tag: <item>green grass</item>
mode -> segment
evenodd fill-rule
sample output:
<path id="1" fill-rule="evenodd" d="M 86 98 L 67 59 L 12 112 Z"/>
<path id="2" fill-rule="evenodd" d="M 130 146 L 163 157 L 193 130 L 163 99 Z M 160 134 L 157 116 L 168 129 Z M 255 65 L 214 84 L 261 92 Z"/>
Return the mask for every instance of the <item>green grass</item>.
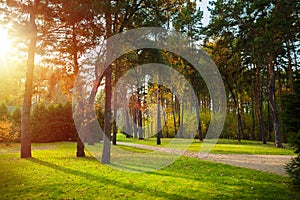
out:
<path id="1" fill-rule="evenodd" d="M 0 144 L 0 199 L 299 199 L 300 196 L 296 189 L 291 187 L 288 183 L 289 178 L 273 174 L 204 161 L 191 158 L 182 157 L 168 167 L 157 171 L 145 173 L 134 173 L 119 171 L 112 168 L 106 165 L 101 165 L 97 160 L 92 157 L 80 158 L 75 158 L 76 143 L 62 143 L 42 144 L 34 145 L 33 158 L 27 159 L 20 159 L 18 150 L 20 145 L 15 144 L 11 147 L 6 147 Z M 131 150 L 138 152 L 141 150 L 132 148 Z"/>
<path id="2" fill-rule="evenodd" d="M 217 143 L 214 147 L 210 153 L 223 154 L 240 154 L 263 155 L 295 155 L 294 151 L 288 144 L 284 144 L 284 148 L 275 148 L 273 143 L 270 142 L 266 144 L 262 144 L 262 142 L 256 141 L 250 141 L 244 140 L 240 142 L 233 140 L 223 139 L 219 139 Z M 123 134 L 118 134 L 118 141 L 147 145 L 152 146 L 156 146 L 156 138 L 148 138 L 144 140 L 132 139 L 133 138 L 127 139 Z M 171 140 L 175 143 L 171 146 L 178 149 L 185 149 L 186 145 L 190 140 L 178 139 L 162 138 L 162 145 L 159 147 L 166 147 Z M 196 139 L 192 141 L 187 150 L 192 151 L 196 151 L 196 152 L 200 151 L 203 144 Z M 210 140 L 205 140 L 208 141 Z"/>

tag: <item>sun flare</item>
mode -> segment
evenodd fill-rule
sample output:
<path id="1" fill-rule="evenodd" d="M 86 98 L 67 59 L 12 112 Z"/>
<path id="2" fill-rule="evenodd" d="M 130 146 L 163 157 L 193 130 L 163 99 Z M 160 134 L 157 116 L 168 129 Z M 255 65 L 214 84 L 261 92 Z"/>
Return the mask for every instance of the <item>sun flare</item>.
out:
<path id="1" fill-rule="evenodd" d="M 0 68 L 6 68 L 8 57 L 8 53 L 9 53 L 11 49 L 11 45 L 9 40 L 7 30 L 6 30 L 0 26 Z"/>
<path id="2" fill-rule="evenodd" d="M 1 57 L 5 57 L 10 50 L 11 47 L 10 42 L 8 36 L 7 30 L 4 29 L 0 27 L 0 55 Z"/>

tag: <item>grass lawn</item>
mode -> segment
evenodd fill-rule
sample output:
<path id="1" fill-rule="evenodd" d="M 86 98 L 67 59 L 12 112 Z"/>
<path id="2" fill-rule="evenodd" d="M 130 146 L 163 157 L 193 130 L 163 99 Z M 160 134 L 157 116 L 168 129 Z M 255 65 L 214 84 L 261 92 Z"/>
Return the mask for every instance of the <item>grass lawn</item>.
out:
<path id="1" fill-rule="evenodd" d="M 182 157 L 171 165 L 163 169 L 157 171 L 145 173 L 134 173 L 119 171 L 108 166 L 102 165 L 97 160 L 92 157 L 80 158 L 75 157 L 76 143 L 67 142 L 63 143 L 41 144 L 34 145 L 33 158 L 27 159 L 19 159 L 19 145 L 15 144 L 10 147 L 6 147 L 0 144 L 0 199 L 299 199 L 300 195 L 297 190 L 288 184 L 289 178 L 267 173 L 194 159 L 190 158 Z M 130 150 L 135 151 L 134 147 Z"/>
<path id="2" fill-rule="evenodd" d="M 243 140 L 239 142 L 235 140 L 219 139 L 217 143 L 214 147 L 210 153 L 227 154 L 249 154 L 256 155 L 254 154 L 261 155 L 295 155 L 294 151 L 288 144 L 284 144 L 284 148 L 275 148 L 273 143 L 270 142 L 266 144 L 262 144 L 262 142 L 256 141 L 251 141 Z M 152 146 L 156 146 L 156 138 L 148 138 L 144 140 L 132 139 L 133 138 L 128 139 L 122 134 L 118 134 L 118 141 L 133 143 L 148 145 Z M 162 145 L 159 147 L 166 147 L 170 141 L 173 141 L 172 147 L 180 149 L 185 149 L 187 143 L 180 141 L 184 141 L 184 139 L 178 139 L 162 138 Z M 192 151 L 197 151 L 195 152 L 201 151 L 202 143 L 195 139 L 190 145 L 187 150 Z M 190 140 L 185 140 L 188 141 Z M 210 140 L 205 140 L 208 141 Z"/>

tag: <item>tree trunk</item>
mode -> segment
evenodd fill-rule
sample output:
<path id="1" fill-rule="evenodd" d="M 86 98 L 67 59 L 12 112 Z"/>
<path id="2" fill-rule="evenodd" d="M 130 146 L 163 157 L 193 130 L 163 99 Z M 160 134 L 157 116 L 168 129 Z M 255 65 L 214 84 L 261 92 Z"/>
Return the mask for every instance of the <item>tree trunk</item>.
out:
<path id="1" fill-rule="evenodd" d="M 262 140 L 263 144 L 266 144 L 266 139 L 264 131 L 264 125 L 262 111 L 262 96 L 260 80 L 260 70 L 259 66 L 256 66 L 256 75 L 255 79 L 256 85 L 255 83 L 256 89 L 256 109 L 257 117 L 259 128 L 259 134 Z"/>
<path id="2" fill-rule="evenodd" d="M 256 140 L 255 131 L 255 105 L 254 101 L 255 97 L 255 90 L 254 92 L 255 84 L 253 80 L 252 82 L 251 97 L 251 109 L 252 125 L 251 133 L 252 135 L 252 140 Z"/>
<path id="3" fill-rule="evenodd" d="M 162 134 L 161 125 L 161 118 L 160 114 L 161 114 L 160 108 L 161 104 L 160 106 L 161 101 L 160 90 L 160 85 L 158 86 L 157 97 L 157 131 L 156 129 L 157 137 L 157 145 L 161 145 L 161 138 Z"/>
<path id="4" fill-rule="evenodd" d="M 174 135 L 178 134 L 177 133 L 177 129 L 176 116 L 176 97 L 174 94 L 175 97 L 171 99 L 173 100 L 173 105 L 172 103 L 173 106 L 172 111 L 173 119 L 174 131 Z"/>
<path id="5" fill-rule="evenodd" d="M 110 140 L 111 136 L 111 108 L 112 88 L 111 78 L 112 76 L 112 67 L 111 65 L 106 69 L 105 76 L 105 104 L 104 125 L 104 133 L 103 144 L 102 161 L 101 159 L 102 164 L 109 164 L 110 162 L 110 156 L 111 144 Z M 106 31 L 106 37 L 108 38 L 112 36 L 112 25 L 111 8 L 110 1 L 106 1 L 107 8 L 105 11 Z M 107 44 L 107 56 L 110 57 L 112 53 L 112 48 L 108 42 Z"/>
<path id="6" fill-rule="evenodd" d="M 270 109 L 270 105 L 269 100 L 267 104 L 268 118 L 268 140 L 271 141 L 272 139 L 272 132 L 271 129 L 272 131 L 271 124 L 272 119 L 271 121 Z"/>
<path id="7" fill-rule="evenodd" d="M 182 100 L 181 113 L 181 120 L 180 124 L 179 137 L 182 138 L 183 138 L 184 132 L 184 109 L 185 105 L 184 104 L 184 100 Z"/>
<path id="8" fill-rule="evenodd" d="M 104 124 L 104 134 L 103 145 L 102 160 L 102 164 L 109 164 L 110 162 L 110 157 L 111 141 L 110 143 L 111 137 L 111 102 L 112 92 L 111 77 L 112 73 L 111 66 L 110 66 L 106 69 L 105 84 L 105 105 Z"/>
<path id="9" fill-rule="evenodd" d="M 113 101 L 114 99 L 113 105 L 114 109 L 113 114 L 114 114 L 113 127 L 113 136 L 112 143 L 113 145 L 117 145 L 117 133 L 118 129 L 117 124 L 117 110 L 118 112 L 117 107 L 118 103 L 117 98 L 117 91 L 116 87 L 118 80 L 118 73 L 119 67 L 118 69 L 118 64 L 116 63 L 115 67 L 115 71 L 114 88 L 114 97 Z"/>
<path id="10" fill-rule="evenodd" d="M 178 136 L 180 136 L 180 132 L 181 122 L 181 111 L 180 106 L 181 108 L 179 100 L 176 96 L 176 103 L 175 101 L 176 105 L 176 111 L 178 114 L 178 119 L 176 120 L 178 120 L 177 124 L 178 124 L 177 132 L 176 133 L 178 132 Z"/>
<path id="11" fill-rule="evenodd" d="M 85 157 L 84 146 L 84 145 L 81 139 L 80 138 L 79 136 L 77 139 L 77 149 L 76 156 L 79 157 Z"/>
<path id="12" fill-rule="evenodd" d="M 282 142 L 280 132 L 280 124 L 279 120 L 278 109 L 276 104 L 275 95 L 275 73 L 273 60 L 271 60 L 271 64 L 268 65 L 269 81 L 269 100 L 272 110 L 273 121 L 275 141 L 275 146 L 279 148 L 282 148 Z"/>
<path id="13" fill-rule="evenodd" d="M 254 101 L 254 97 L 251 97 L 251 102 L 252 100 L 251 107 L 251 111 L 252 125 L 251 132 L 252 136 L 252 140 L 256 140 L 255 131 L 255 114 Z"/>
<path id="14" fill-rule="evenodd" d="M 137 129 L 138 125 L 138 118 L 137 120 L 138 116 L 137 117 L 138 113 L 138 112 L 136 108 L 133 108 L 133 123 L 134 121 L 133 126 L 133 130 L 134 132 L 133 137 L 135 138 L 139 137 L 137 136 L 138 134 L 138 127 Z M 134 103 L 136 103 L 135 101 Z"/>
<path id="15" fill-rule="evenodd" d="M 34 64 L 36 47 L 37 37 L 37 29 L 35 21 L 36 19 L 36 9 L 38 8 L 40 0 L 36 0 L 34 1 L 34 5 L 35 6 L 31 7 L 30 14 L 30 21 L 31 35 L 28 52 L 27 64 L 26 79 L 24 96 L 22 112 L 21 125 L 21 153 L 20 151 L 21 158 L 28 158 L 32 156 L 31 153 L 31 145 L 30 120 L 30 116 L 32 100 L 32 88 L 33 84 Z M 31 4 L 30 0 L 28 4 Z"/>
<path id="16" fill-rule="evenodd" d="M 73 53 L 73 59 L 74 71 L 74 75 L 77 76 L 79 72 L 79 67 L 77 51 L 77 42 L 75 30 L 75 24 L 73 24 L 72 27 L 72 45 L 74 50 Z M 77 157 L 84 157 L 85 155 L 84 149 L 84 145 L 81 139 L 78 134 L 77 143 L 77 154 L 76 152 Z M 83 122 L 82 126 L 86 126 Z M 83 129 L 86 127 L 80 127 Z"/>
<path id="17" fill-rule="evenodd" d="M 242 123 L 241 118 L 239 105 L 237 105 L 237 111 L 238 125 L 238 142 L 242 141 L 241 140 L 242 125 Z"/>
<path id="18" fill-rule="evenodd" d="M 144 139 L 143 134 L 143 118 L 142 113 L 143 115 L 142 110 L 141 99 L 141 95 L 139 91 L 138 92 L 138 120 L 137 118 L 138 126 L 138 131 L 139 139 L 142 140 Z"/>
<path id="19" fill-rule="evenodd" d="M 124 126 L 125 130 L 126 138 L 130 138 L 132 135 L 132 128 L 130 124 L 128 112 L 128 104 L 127 106 L 126 102 L 125 100 L 124 115 L 125 120 L 124 118 L 125 123 L 124 121 Z"/>
<path id="20" fill-rule="evenodd" d="M 197 122 L 198 122 L 197 125 L 198 123 L 197 133 L 199 136 L 199 141 L 202 142 L 203 142 L 203 136 L 201 124 L 200 110 L 200 106 L 199 105 L 200 101 L 199 100 L 197 104 L 196 102 L 196 108 Z"/>
<path id="21" fill-rule="evenodd" d="M 245 131 L 246 127 L 246 123 L 244 106 L 244 102 L 242 96 L 241 99 L 240 107 L 241 123 L 241 128 L 242 138 L 246 140 L 250 139 L 249 138 L 249 135 L 245 135 L 244 129 Z"/>

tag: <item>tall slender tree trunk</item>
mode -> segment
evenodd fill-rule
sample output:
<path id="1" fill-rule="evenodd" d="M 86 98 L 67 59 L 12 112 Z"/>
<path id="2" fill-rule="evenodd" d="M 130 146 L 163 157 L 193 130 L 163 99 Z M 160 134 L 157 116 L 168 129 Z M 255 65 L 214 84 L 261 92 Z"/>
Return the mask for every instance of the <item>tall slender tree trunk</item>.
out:
<path id="1" fill-rule="evenodd" d="M 115 87 L 114 90 L 114 97 L 113 101 L 114 99 L 113 105 L 114 109 L 113 114 L 114 114 L 113 127 L 113 136 L 112 143 L 113 145 L 117 145 L 117 133 L 118 129 L 117 124 L 117 111 L 118 113 L 117 107 L 118 103 L 117 98 L 117 90 L 116 86 L 118 81 L 118 70 L 119 72 L 118 64 L 116 64 L 115 68 L 115 72 L 114 87 Z"/>
<path id="2" fill-rule="evenodd" d="M 142 114 L 143 115 L 142 111 L 141 98 L 139 92 L 138 95 L 138 121 L 137 119 L 138 123 L 138 129 L 139 139 L 142 140 L 144 139 L 143 134 L 143 118 Z"/>
<path id="3" fill-rule="evenodd" d="M 202 142 L 203 142 L 203 136 L 201 124 L 200 108 L 199 103 L 200 103 L 199 99 L 197 104 L 196 102 L 196 110 L 197 122 L 198 126 L 197 129 L 197 133 L 199 136 L 199 141 Z"/>
<path id="4" fill-rule="evenodd" d="M 252 140 L 256 140 L 255 131 L 255 83 L 253 79 L 252 80 L 251 96 L 251 113 L 252 123 L 251 130 Z"/>
<path id="5" fill-rule="evenodd" d="M 239 105 L 237 105 L 237 111 L 238 125 L 238 141 L 240 142 L 241 141 L 242 129 L 242 123 L 240 111 Z"/>
<path id="6" fill-rule="evenodd" d="M 176 105 L 178 116 L 178 128 L 177 133 L 178 131 L 178 136 L 181 137 L 181 106 L 179 102 L 178 97 L 176 103 L 177 107 Z"/>
<path id="7" fill-rule="evenodd" d="M 73 58 L 74 74 L 75 78 L 74 76 L 75 79 L 78 74 L 79 72 L 79 67 L 77 51 L 77 42 L 75 30 L 75 24 L 73 24 L 72 27 L 72 38 Z M 84 157 L 85 155 L 84 149 L 84 145 L 81 138 L 80 138 L 78 134 L 77 143 L 77 151 L 76 153 L 77 157 Z M 85 129 L 85 127 L 82 127 L 87 125 L 83 124 L 82 125 L 81 129 Z"/>
<path id="8" fill-rule="evenodd" d="M 156 129 L 157 137 L 157 145 L 161 145 L 162 130 L 161 125 L 161 112 L 160 108 L 161 98 L 160 91 L 161 93 L 160 89 L 160 85 L 158 85 L 157 98 L 157 128 L 156 126 L 157 130 Z"/>
<path id="9" fill-rule="evenodd" d="M 21 158 L 27 158 L 31 157 L 31 144 L 30 123 L 30 112 L 31 110 L 32 92 L 33 75 L 34 71 L 34 60 L 36 48 L 37 34 L 37 30 L 35 22 L 36 15 L 36 11 L 35 10 L 38 5 L 39 1 L 35 0 L 34 2 L 34 6 L 31 7 L 30 14 L 30 21 L 29 21 L 31 29 L 31 34 L 32 34 L 30 39 L 28 51 L 27 66 L 26 77 L 25 90 L 23 102 L 22 116 L 21 123 Z M 29 1 L 29 4 L 31 4 L 31 1 Z"/>
<path id="10" fill-rule="evenodd" d="M 242 96 L 241 98 L 240 107 L 241 123 L 241 131 L 243 139 L 247 139 L 247 140 L 249 139 L 249 135 L 245 135 L 245 134 L 244 130 L 246 129 L 246 125 L 245 112 L 244 102 Z"/>
<path id="11" fill-rule="evenodd" d="M 251 100 L 251 113 L 252 123 L 251 130 L 252 140 L 256 140 L 255 131 L 255 111 L 254 98 L 252 95 Z"/>
<path id="12" fill-rule="evenodd" d="M 32 100 L 32 88 L 33 84 L 34 64 L 36 47 L 37 39 L 37 29 L 35 21 L 36 19 L 36 11 L 39 5 L 40 0 L 35 0 L 33 5 L 30 9 L 30 20 L 29 22 L 31 30 L 31 35 L 28 52 L 27 65 L 26 78 L 24 98 L 23 103 L 21 123 L 21 150 L 20 154 L 21 158 L 28 158 L 32 156 L 31 153 L 31 145 L 30 120 L 30 116 Z M 32 4 L 30 0 L 28 5 Z"/>
<path id="13" fill-rule="evenodd" d="M 275 146 L 279 148 L 282 148 L 282 141 L 280 133 L 280 124 L 278 110 L 275 97 L 275 72 L 274 65 L 275 65 L 272 59 L 271 58 L 271 62 L 268 66 L 269 80 L 269 99 L 270 105 L 272 109 L 273 124 L 275 140 Z"/>
<path id="14" fill-rule="evenodd" d="M 134 121 L 133 126 L 133 132 L 134 130 L 133 136 L 134 138 L 138 138 L 138 115 L 137 117 L 138 113 L 138 112 L 136 108 L 133 108 L 133 123 Z"/>
<path id="15" fill-rule="evenodd" d="M 112 88 L 111 78 L 112 76 L 112 66 L 110 66 L 106 69 L 105 76 L 105 104 L 104 125 L 104 137 L 103 144 L 102 161 L 101 159 L 102 164 L 109 164 L 110 162 L 110 156 L 111 144 L 110 140 L 111 136 L 111 108 Z M 111 8 L 110 1 L 106 0 L 105 2 L 106 2 L 107 9 L 105 9 L 106 32 L 106 37 L 108 38 L 112 36 L 112 25 Z M 106 56 L 110 57 L 113 52 L 110 48 L 112 48 L 109 43 L 107 43 L 108 55 Z"/>
<path id="16" fill-rule="evenodd" d="M 173 100 L 173 105 L 172 103 L 173 107 L 172 110 L 173 120 L 174 134 L 175 136 L 177 133 L 177 129 L 176 114 L 176 99 L 177 99 L 175 95 L 174 94 L 174 98 L 172 98 Z"/>
<path id="17" fill-rule="evenodd" d="M 168 123 L 168 116 L 166 111 L 164 112 L 163 113 L 164 117 L 165 125 L 166 138 L 169 138 L 169 134 Z M 165 108 L 168 108 L 168 104 L 166 101 Z"/>
<path id="18" fill-rule="evenodd" d="M 183 138 L 184 134 L 184 111 L 185 107 L 184 102 L 184 98 L 182 101 L 181 112 L 181 116 L 180 129 L 179 134 L 180 138 Z"/>
<path id="19" fill-rule="evenodd" d="M 126 137 L 126 138 L 130 138 L 132 136 L 132 132 L 129 120 L 128 110 L 127 106 L 129 105 L 126 104 L 126 100 L 125 103 L 124 112 L 123 110 L 124 114 L 124 126 Z"/>
<path id="20" fill-rule="evenodd" d="M 262 140 L 263 144 L 267 144 L 266 139 L 264 131 L 264 125 L 262 111 L 262 96 L 260 80 L 260 69 L 258 65 L 257 67 L 256 65 L 255 87 L 256 85 L 256 109 L 257 117 L 259 128 L 259 134 Z"/>
<path id="21" fill-rule="evenodd" d="M 267 104 L 268 119 L 268 125 L 267 123 L 268 127 L 267 126 L 268 130 L 268 141 L 271 141 L 272 139 L 272 126 L 271 128 L 272 121 L 270 111 L 270 105 L 269 100 Z"/>

